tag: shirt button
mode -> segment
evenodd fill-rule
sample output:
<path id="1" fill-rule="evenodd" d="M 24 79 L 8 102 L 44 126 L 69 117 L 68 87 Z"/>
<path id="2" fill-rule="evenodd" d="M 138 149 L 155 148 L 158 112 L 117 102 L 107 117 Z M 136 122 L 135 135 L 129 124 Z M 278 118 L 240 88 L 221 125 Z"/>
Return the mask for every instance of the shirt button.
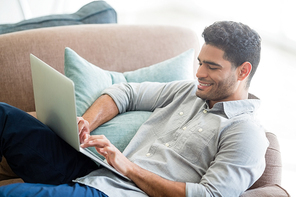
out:
<path id="1" fill-rule="evenodd" d="M 187 128 L 186 126 L 181 129 L 185 130 L 187 129 Z"/>
<path id="2" fill-rule="evenodd" d="M 169 147 L 169 143 L 166 143 L 165 146 L 168 147 Z"/>
<path id="3" fill-rule="evenodd" d="M 179 115 L 181 116 L 185 113 L 182 112 L 180 112 Z"/>
<path id="4" fill-rule="evenodd" d="M 201 128 L 197 131 L 202 132 L 204 130 Z"/>
<path id="5" fill-rule="evenodd" d="M 203 113 L 206 114 L 207 112 L 207 110 L 203 110 Z"/>
<path id="6" fill-rule="evenodd" d="M 146 155 L 148 158 L 151 154 L 152 153 L 147 153 Z"/>

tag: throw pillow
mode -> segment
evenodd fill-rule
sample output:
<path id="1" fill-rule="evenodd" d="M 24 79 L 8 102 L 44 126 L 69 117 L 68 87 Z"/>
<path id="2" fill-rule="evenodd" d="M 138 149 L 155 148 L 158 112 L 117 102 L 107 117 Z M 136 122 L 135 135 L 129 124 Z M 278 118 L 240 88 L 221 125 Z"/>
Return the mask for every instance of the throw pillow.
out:
<path id="1" fill-rule="evenodd" d="M 75 91 L 77 112 L 77 116 L 82 116 L 95 100 L 100 96 L 102 91 L 113 84 L 119 83 L 152 81 L 153 82 L 168 82 L 176 80 L 183 80 L 193 78 L 193 66 L 194 50 L 191 49 L 177 56 L 163 62 L 133 71 L 121 73 L 104 70 L 90 63 L 86 60 L 79 56 L 76 52 L 69 48 L 65 48 L 65 75 L 73 81 L 75 85 Z M 92 134 L 103 134 L 121 151 L 123 151 L 139 128 L 150 116 L 151 112 L 136 111 L 138 112 L 129 112 L 122 114 L 120 114 L 108 122 L 102 125 L 92 132 Z M 96 153 L 95 148 L 90 148 Z"/>
<path id="2" fill-rule="evenodd" d="M 117 14 L 115 10 L 108 4 L 104 1 L 94 1 L 87 4 L 82 7 L 76 12 L 72 14 L 65 14 L 51 15 L 34 18 L 22 21 L 18 23 L 12 24 L 6 24 L 0 25 L 0 34 L 3 34 L 31 29 L 48 27 L 61 26 L 71 25 L 92 24 L 113 23 L 117 23 Z"/>
<path id="3" fill-rule="evenodd" d="M 193 74 L 193 63 L 194 49 L 190 49 L 177 56 L 167 60 L 151 66 L 142 68 L 137 70 L 128 72 L 124 72 L 123 74 L 127 81 L 128 82 L 136 82 L 138 83 L 146 81 L 155 82 L 169 82 L 179 80 L 189 79 L 192 78 Z"/>

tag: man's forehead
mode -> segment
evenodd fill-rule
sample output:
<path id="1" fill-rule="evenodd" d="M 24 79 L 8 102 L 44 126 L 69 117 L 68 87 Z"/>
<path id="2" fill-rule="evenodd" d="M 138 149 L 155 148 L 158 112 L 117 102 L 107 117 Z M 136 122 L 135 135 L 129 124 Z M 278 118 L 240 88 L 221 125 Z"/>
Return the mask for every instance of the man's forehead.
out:
<path id="1" fill-rule="evenodd" d="M 198 57 L 198 60 L 203 61 L 218 61 L 225 60 L 224 57 L 224 51 L 212 45 L 210 45 L 204 44 L 202 47 Z"/>
<path id="2" fill-rule="evenodd" d="M 224 56 L 224 51 L 221 49 L 215 46 L 208 44 L 204 44 L 202 47 L 200 52 L 199 55 L 199 56 L 203 55 L 202 56 L 206 55 L 211 56 L 209 55 L 213 56 L 222 57 Z"/>
<path id="3" fill-rule="evenodd" d="M 202 47 L 200 52 L 198 58 L 197 58 L 199 62 L 223 67 L 227 65 L 232 65 L 230 61 L 225 59 L 224 56 L 224 51 L 215 46 L 208 44 L 204 44 Z"/>

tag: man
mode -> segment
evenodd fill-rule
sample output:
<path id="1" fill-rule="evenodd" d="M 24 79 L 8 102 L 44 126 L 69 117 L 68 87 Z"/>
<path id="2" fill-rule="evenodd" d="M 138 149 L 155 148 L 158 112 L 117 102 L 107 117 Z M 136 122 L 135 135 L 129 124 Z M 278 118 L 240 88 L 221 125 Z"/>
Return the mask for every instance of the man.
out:
<path id="1" fill-rule="evenodd" d="M 263 173 L 265 166 L 264 156 L 268 143 L 263 129 L 253 116 L 259 105 L 259 99 L 248 99 L 248 91 L 251 80 L 259 63 L 261 46 L 259 35 L 247 26 L 240 23 L 225 21 L 215 23 L 204 30 L 203 35 L 205 42 L 198 57 L 200 65 L 196 74 L 198 81 L 182 81 L 163 84 L 159 83 L 119 84 L 106 89 L 102 94 L 78 121 L 81 144 L 82 148 L 94 146 L 99 153 L 105 157 L 108 163 L 132 181 L 126 181 L 103 168 L 97 169 L 89 159 L 68 147 L 47 128 L 33 118 L 29 117 L 13 108 L 4 104 L 0 106 L 1 122 L 0 126 L 1 134 L 1 150 L 14 171 L 27 182 L 47 184 L 16 184 L 0 188 L 2 194 L 24 192 L 30 187 L 30 194 L 35 191 L 34 195 L 45 190 L 51 194 L 73 195 L 86 194 L 92 196 L 98 196 L 106 194 L 112 196 L 238 196 L 251 186 Z M 142 110 L 153 111 L 152 115 L 141 127 L 123 154 L 103 136 L 90 136 L 91 131 L 120 113 L 132 110 Z M 25 172 L 30 161 L 38 173 L 35 177 Z M 15 159 L 13 155 L 27 154 L 21 161 Z M 11 139 L 16 136 L 21 139 L 17 142 Z M 17 135 L 11 136 L 12 131 L 18 131 Z M 56 141 L 54 145 L 50 145 L 51 139 Z M 22 123 L 28 128 L 19 128 Z M 30 138 L 42 141 L 39 144 Z M 72 179 L 79 184 L 70 183 Z M 42 151 L 35 152 L 41 146 Z M 18 120 L 17 125 L 11 123 Z M 23 146 L 21 150 L 15 146 Z M 55 184 L 60 186 L 52 186 L 48 184 Z M 39 176 L 46 173 L 45 177 Z"/>

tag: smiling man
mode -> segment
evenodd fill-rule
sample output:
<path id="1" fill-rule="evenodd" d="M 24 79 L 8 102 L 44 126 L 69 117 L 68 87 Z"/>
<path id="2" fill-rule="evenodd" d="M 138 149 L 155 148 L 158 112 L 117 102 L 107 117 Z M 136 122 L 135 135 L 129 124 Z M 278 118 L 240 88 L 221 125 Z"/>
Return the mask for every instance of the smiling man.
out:
<path id="1" fill-rule="evenodd" d="M 198 80 L 192 81 L 179 81 L 168 83 L 125 83 L 115 85 L 105 90 L 101 95 L 78 121 L 81 144 L 83 148 L 94 146 L 98 152 L 106 158 L 107 162 L 124 175 L 128 177 L 131 181 L 124 180 L 111 172 L 103 168 L 96 169 L 88 158 L 80 157 L 74 150 L 66 149 L 58 137 L 53 137 L 53 132 L 26 116 L 30 121 L 32 128 L 23 128 L 21 122 L 10 127 L 11 131 L 17 131 L 23 145 L 22 149 L 7 143 L 1 143 L 1 150 L 9 150 L 22 154 L 26 152 L 29 160 L 36 157 L 40 163 L 48 163 L 60 167 L 58 172 L 42 168 L 38 162 L 31 164 L 36 166 L 36 173 L 42 174 L 46 173 L 47 177 L 37 177 L 33 178 L 23 175 L 22 179 L 48 184 L 60 184 L 59 186 L 19 184 L 12 185 L 0 188 L 0 192 L 4 194 L 11 192 L 34 195 L 41 195 L 44 187 L 52 196 L 56 190 L 60 196 L 78 196 L 87 192 L 87 196 L 126 196 L 130 197 L 149 196 L 205 196 L 239 196 L 253 184 L 262 174 L 265 168 L 265 154 L 268 144 L 264 130 L 255 118 L 255 112 L 261 102 L 257 99 L 248 99 L 249 95 L 248 90 L 252 79 L 260 60 L 261 40 L 257 33 L 244 24 L 228 21 L 215 23 L 204 30 L 203 35 L 205 42 L 198 57 L 200 65 L 196 74 Z M 144 110 L 153 112 L 149 119 L 141 126 L 137 133 L 123 153 L 122 153 L 103 136 L 91 136 L 90 132 L 97 127 L 111 119 L 119 113 L 136 110 Z M 60 143 L 48 147 L 43 147 L 41 156 L 30 151 L 25 151 L 26 135 L 37 135 L 46 141 L 50 136 Z M 8 122 L 17 121 L 17 117 L 26 115 L 9 106 L 2 104 L 0 108 L 1 119 L 10 120 L 1 123 L 0 128 L 2 141 L 10 140 L 9 132 L 5 129 Z M 22 174 L 29 162 L 24 159 L 20 161 L 11 161 L 17 174 Z M 35 134 L 34 125 L 41 129 L 43 133 Z M 63 173 L 63 180 L 53 178 L 62 176 L 58 173 Z M 78 178 L 74 181 L 79 183 L 69 183 L 71 179 Z M 9 151 L 6 151 L 6 158 L 10 158 Z M 52 155 L 61 159 L 51 160 Z M 30 141 L 30 150 L 35 143 Z"/>
<path id="2" fill-rule="evenodd" d="M 202 48 L 198 59 L 200 64 L 200 67 L 196 75 L 199 83 L 197 92 L 196 93 L 197 96 L 203 99 L 207 99 L 211 108 L 216 102 L 236 100 L 247 99 L 248 95 L 247 82 L 246 78 L 248 77 L 252 67 L 249 62 L 245 62 L 238 67 L 233 66 L 232 63 L 224 59 L 224 51 L 210 44 L 205 44 Z"/>

